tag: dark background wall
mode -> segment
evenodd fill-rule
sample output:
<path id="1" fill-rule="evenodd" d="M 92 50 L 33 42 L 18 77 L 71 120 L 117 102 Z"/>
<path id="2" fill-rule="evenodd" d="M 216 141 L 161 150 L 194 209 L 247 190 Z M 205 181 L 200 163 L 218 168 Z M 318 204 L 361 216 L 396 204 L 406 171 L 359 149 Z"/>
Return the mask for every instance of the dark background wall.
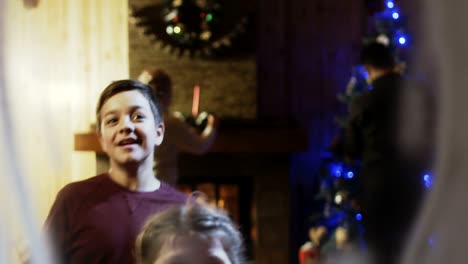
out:
<path id="1" fill-rule="evenodd" d="M 358 63 L 358 55 L 367 20 L 367 10 L 364 1 L 331 1 L 321 0 L 307 1 L 259 0 L 259 24 L 257 54 L 258 76 L 258 117 L 265 118 L 293 119 L 307 129 L 309 142 L 308 151 L 304 153 L 296 153 L 291 156 L 291 162 L 289 182 L 290 196 L 290 263 L 297 262 L 297 249 L 307 240 L 308 218 L 314 208 L 313 201 L 317 188 L 317 179 L 321 156 L 326 150 L 337 130 L 334 119 L 343 107 L 336 99 L 336 94 L 343 91 L 350 77 L 352 66 Z"/>

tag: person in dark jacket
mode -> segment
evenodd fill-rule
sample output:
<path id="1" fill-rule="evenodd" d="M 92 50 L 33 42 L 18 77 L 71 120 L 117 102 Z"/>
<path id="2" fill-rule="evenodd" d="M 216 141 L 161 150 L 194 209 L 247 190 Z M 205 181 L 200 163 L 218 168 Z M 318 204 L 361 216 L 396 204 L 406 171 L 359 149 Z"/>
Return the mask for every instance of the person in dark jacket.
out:
<path id="1" fill-rule="evenodd" d="M 397 263 L 414 219 L 417 215 L 424 188 L 422 177 L 425 165 L 406 151 L 402 144 L 402 106 L 404 91 L 407 87 L 400 73 L 395 70 L 395 62 L 391 50 L 385 45 L 378 43 L 370 43 L 365 46 L 361 53 L 361 61 L 369 75 L 370 89 L 351 102 L 349 117 L 344 136 L 344 151 L 348 161 L 362 160 L 360 183 L 360 201 L 363 211 L 364 237 L 374 263 L 384 264 L 389 263 Z"/>

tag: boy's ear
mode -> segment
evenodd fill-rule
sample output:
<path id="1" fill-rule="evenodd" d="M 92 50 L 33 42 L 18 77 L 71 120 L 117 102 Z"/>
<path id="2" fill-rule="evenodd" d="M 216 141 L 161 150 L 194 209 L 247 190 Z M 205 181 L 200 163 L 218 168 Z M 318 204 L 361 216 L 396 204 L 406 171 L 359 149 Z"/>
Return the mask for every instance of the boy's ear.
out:
<path id="1" fill-rule="evenodd" d="M 164 122 L 160 122 L 158 126 L 157 124 L 156 131 L 156 141 L 155 145 L 158 146 L 162 143 L 164 137 L 165 127 Z"/>

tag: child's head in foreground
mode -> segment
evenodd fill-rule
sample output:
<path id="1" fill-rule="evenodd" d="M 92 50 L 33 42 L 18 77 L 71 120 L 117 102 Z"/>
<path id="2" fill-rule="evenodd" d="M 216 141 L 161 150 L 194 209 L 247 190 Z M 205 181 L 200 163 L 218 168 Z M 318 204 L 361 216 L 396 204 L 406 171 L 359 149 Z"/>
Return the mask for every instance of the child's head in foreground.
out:
<path id="1" fill-rule="evenodd" d="M 239 264 L 243 263 L 243 249 L 241 235 L 229 217 L 220 211 L 203 205 L 195 204 L 188 204 L 171 208 L 150 218 L 143 228 L 136 241 L 136 251 L 138 263 L 143 264 L 234 264 Z"/>

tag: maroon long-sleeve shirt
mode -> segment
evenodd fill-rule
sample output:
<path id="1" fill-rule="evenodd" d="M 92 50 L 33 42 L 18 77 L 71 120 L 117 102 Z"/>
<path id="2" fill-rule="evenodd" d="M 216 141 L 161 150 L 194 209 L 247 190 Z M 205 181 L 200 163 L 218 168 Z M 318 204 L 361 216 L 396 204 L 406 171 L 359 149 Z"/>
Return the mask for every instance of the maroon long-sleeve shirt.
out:
<path id="1" fill-rule="evenodd" d="M 135 263 L 134 252 L 134 247 L 136 236 L 149 216 L 165 209 L 169 206 L 186 202 L 186 196 L 163 182 L 158 190 L 151 192 L 134 192 L 124 188 L 111 180 L 108 174 L 102 174 L 91 178 L 66 185 L 58 194 L 45 223 L 45 229 L 51 237 L 59 262 L 64 263 Z"/>

